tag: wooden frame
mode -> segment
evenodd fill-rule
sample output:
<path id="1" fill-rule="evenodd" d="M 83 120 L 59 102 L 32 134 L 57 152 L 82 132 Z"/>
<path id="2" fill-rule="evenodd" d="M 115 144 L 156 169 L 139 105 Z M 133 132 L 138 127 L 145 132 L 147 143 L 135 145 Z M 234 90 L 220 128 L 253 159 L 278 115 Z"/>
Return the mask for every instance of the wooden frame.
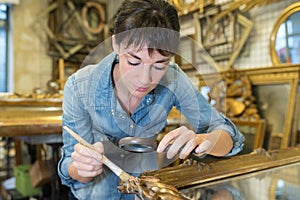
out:
<path id="1" fill-rule="evenodd" d="M 197 41 L 208 53 L 211 58 L 216 62 L 219 62 L 215 65 L 219 71 L 225 71 L 232 67 L 238 56 L 241 52 L 247 41 L 249 37 L 254 24 L 253 22 L 246 17 L 241 13 L 234 14 L 230 9 L 225 9 L 220 15 L 218 7 L 214 7 L 209 11 L 205 14 L 198 14 L 195 24 L 196 28 L 198 26 L 196 33 L 198 36 Z M 225 62 L 225 66 L 221 66 L 220 63 Z M 227 23 L 223 24 L 225 20 Z M 222 37 L 218 36 L 221 35 Z"/>
<path id="2" fill-rule="evenodd" d="M 240 14 L 238 14 L 237 19 L 237 23 L 239 24 L 245 29 L 241 37 L 238 42 L 237 46 L 234 51 L 232 55 L 230 57 L 228 64 L 229 67 L 233 65 L 241 51 L 244 46 L 245 45 L 248 38 L 249 37 L 254 24 L 253 23 L 253 22 L 249 20 L 249 19 L 244 16 Z"/>
<path id="3" fill-rule="evenodd" d="M 223 19 L 218 21 L 213 24 L 212 24 L 214 16 L 215 15 L 207 15 L 199 16 L 199 21 L 201 29 L 199 34 L 200 34 L 201 39 L 200 41 L 207 50 L 212 49 L 212 56 L 216 60 L 225 59 L 222 57 L 229 58 L 232 52 L 235 38 L 234 23 L 235 25 L 235 17 L 232 13 L 228 13 L 228 15 L 224 16 Z M 228 52 L 220 52 L 220 49 L 217 52 L 216 48 L 219 48 L 223 45 L 230 45 L 233 47 L 227 49 Z"/>
<path id="4" fill-rule="evenodd" d="M 108 38 L 109 34 L 108 26 L 106 24 L 106 4 L 98 1 L 76 2 L 69 0 L 63 1 L 55 0 L 48 5 L 36 18 L 36 21 L 41 27 L 47 36 L 49 45 L 48 55 L 52 57 L 53 62 L 52 67 L 52 81 L 56 81 L 63 86 L 64 80 L 60 79 L 59 75 L 62 74 L 58 64 L 60 59 L 63 59 L 65 63 L 64 67 L 66 70 L 66 74 L 71 73 L 79 69 L 83 61 L 94 48 L 101 42 Z"/>
<path id="5" fill-rule="evenodd" d="M 194 37 L 193 35 L 190 35 L 186 36 L 182 36 L 180 40 L 179 52 L 178 53 L 175 57 L 175 61 L 184 71 L 188 70 L 192 70 L 196 68 L 194 68 L 195 62 L 195 44 Z"/>
<path id="6" fill-rule="evenodd" d="M 266 120 L 262 119 L 263 120 L 251 121 L 243 121 L 245 120 L 232 119 L 232 121 L 237 127 L 240 132 L 244 135 L 246 139 L 245 140 L 244 150 L 241 153 L 241 154 L 250 153 L 254 151 L 254 150 L 258 148 L 262 148 L 264 143 L 266 127 Z"/>

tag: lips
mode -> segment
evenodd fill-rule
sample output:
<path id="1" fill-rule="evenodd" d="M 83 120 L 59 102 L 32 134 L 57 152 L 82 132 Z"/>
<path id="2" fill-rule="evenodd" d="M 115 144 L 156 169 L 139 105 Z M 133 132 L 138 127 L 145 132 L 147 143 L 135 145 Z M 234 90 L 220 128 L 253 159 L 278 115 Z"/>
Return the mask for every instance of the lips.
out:
<path id="1" fill-rule="evenodd" d="M 148 87 L 144 88 L 146 87 L 137 87 L 136 90 L 138 92 L 147 92 L 149 88 Z"/>

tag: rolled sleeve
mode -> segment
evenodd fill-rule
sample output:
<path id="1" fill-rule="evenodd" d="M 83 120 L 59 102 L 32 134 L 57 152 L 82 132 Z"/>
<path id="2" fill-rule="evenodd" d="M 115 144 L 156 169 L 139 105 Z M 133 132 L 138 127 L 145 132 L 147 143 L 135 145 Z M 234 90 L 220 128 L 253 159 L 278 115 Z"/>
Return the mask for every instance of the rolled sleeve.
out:
<path id="1" fill-rule="evenodd" d="M 58 174 L 61 178 L 62 182 L 62 184 L 64 184 L 68 186 L 71 186 L 73 179 L 69 176 L 68 171 L 68 169 L 72 161 L 72 159 L 70 158 L 65 158 L 64 153 L 62 150 L 62 158 L 63 158 L 65 159 L 61 159 L 58 163 Z"/>
<path id="2" fill-rule="evenodd" d="M 223 115 L 221 112 L 220 115 L 225 121 L 226 122 L 222 125 L 220 125 L 214 129 L 218 129 L 226 131 L 231 137 L 233 141 L 234 146 L 233 147 L 231 151 L 227 154 L 224 156 L 226 157 L 238 154 L 243 148 L 245 139 L 244 137 L 238 130 L 234 123 Z"/>
<path id="3" fill-rule="evenodd" d="M 63 149 L 62 151 L 62 159 L 58 163 L 58 175 L 60 176 L 62 184 L 75 189 L 81 188 L 91 184 L 92 183 L 82 183 L 71 178 L 68 172 L 68 169 L 73 160 L 72 159 L 71 157 L 65 157 L 65 154 Z"/>

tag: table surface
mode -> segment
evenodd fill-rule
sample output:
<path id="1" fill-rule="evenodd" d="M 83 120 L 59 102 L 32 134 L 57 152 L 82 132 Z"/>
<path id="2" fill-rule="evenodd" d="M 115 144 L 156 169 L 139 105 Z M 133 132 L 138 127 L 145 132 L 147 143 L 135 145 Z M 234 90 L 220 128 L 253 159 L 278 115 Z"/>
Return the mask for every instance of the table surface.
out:
<path id="1" fill-rule="evenodd" d="M 38 135 L 61 134 L 62 130 L 62 124 L 61 126 L 62 116 L 62 111 L 61 104 L 41 104 L 41 102 L 29 102 L 28 101 L 26 105 L 24 102 L 17 101 L 15 102 L 8 102 L 0 104 L 0 137 L 30 136 Z"/>

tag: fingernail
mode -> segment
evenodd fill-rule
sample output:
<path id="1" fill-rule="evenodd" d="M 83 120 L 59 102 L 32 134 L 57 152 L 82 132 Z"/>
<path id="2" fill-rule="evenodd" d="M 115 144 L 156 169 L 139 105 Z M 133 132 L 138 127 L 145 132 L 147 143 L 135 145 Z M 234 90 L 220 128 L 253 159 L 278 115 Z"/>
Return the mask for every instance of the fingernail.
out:
<path id="1" fill-rule="evenodd" d="M 171 153 L 167 153 L 167 157 L 168 159 L 172 159 L 174 156 L 175 155 Z"/>
<path id="2" fill-rule="evenodd" d="M 199 146 L 195 151 L 197 154 L 202 153 L 203 153 L 209 149 L 211 145 L 211 142 L 206 140 L 204 142 L 199 145 Z"/>
<path id="3" fill-rule="evenodd" d="M 200 153 L 204 153 L 205 151 L 205 149 L 201 146 L 198 147 L 200 148 L 195 149 L 195 153 L 199 154 Z"/>

